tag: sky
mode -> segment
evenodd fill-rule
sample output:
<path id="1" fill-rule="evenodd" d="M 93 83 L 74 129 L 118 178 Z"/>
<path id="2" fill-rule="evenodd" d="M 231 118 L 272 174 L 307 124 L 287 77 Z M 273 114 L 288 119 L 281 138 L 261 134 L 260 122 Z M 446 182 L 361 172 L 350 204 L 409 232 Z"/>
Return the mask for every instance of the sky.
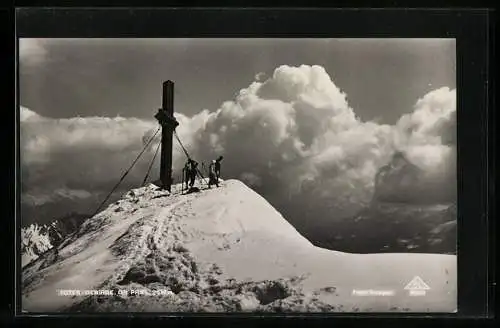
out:
<path id="1" fill-rule="evenodd" d="M 348 215 L 368 203 L 373 195 L 375 177 L 381 168 L 391 164 L 395 153 L 404 153 L 409 165 L 418 167 L 421 174 L 407 185 L 390 185 L 385 189 L 400 193 L 401 187 L 409 202 L 428 201 L 448 201 L 454 198 L 456 161 L 456 74 L 455 41 L 451 39 L 21 39 L 19 46 L 19 64 L 21 119 L 21 157 L 23 221 L 40 221 L 74 211 L 91 212 L 130 164 L 157 127 L 153 116 L 161 105 L 162 82 L 169 79 L 175 82 L 175 114 L 180 123 L 178 133 L 194 158 L 203 163 L 224 154 L 223 176 L 242 180 L 266 198 L 294 225 L 303 226 Z M 124 183 L 120 193 L 141 183 L 154 151 L 152 146 Z M 174 144 L 174 176 L 185 160 L 178 146 Z M 157 176 L 158 166 L 156 162 L 152 174 Z"/>
<path id="2" fill-rule="evenodd" d="M 29 39 L 24 47 L 22 41 L 20 51 L 32 56 L 32 65 L 20 63 L 20 97 L 22 105 L 42 115 L 55 118 L 98 115 L 149 118 L 161 104 L 161 83 L 168 79 L 175 82 L 175 111 L 189 115 L 195 114 L 205 108 L 213 111 L 254 80 L 257 74 L 262 73 L 261 77 L 270 76 L 279 65 L 299 66 L 303 64 L 323 66 L 339 87 L 348 95 L 348 101 L 360 117 L 366 120 L 377 119 L 384 123 L 392 124 L 404 113 L 409 112 L 417 99 L 427 92 L 445 86 L 455 88 L 455 43 L 452 39 L 231 39 Z M 392 90 L 399 90 L 395 96 Z"/>

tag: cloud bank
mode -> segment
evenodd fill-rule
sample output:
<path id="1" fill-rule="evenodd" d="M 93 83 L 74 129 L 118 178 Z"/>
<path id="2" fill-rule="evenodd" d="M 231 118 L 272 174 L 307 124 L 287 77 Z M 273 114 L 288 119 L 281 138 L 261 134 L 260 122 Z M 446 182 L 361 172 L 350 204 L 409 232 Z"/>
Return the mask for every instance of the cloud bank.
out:
<path id="1" fill-rule="evenodd" d="M 18 44 L 19 46 L 18 51 L 19 61 L 21 65 L 34 66 L 38 65 L 46 60 L 48 52 L 45 43 L 44 39 L 20 38 Z"/>
<path id="2" fill-rule="evenodd" d="M 26 108 L 20 107 L 20 122 L 21 178 L 22 182 L 23 200 L 38 205 L 63 198 L 88 198 L 90 193 L 103 193 L 109 191 L 143 148 L 143 138 L 145 134 L 156 127 L 155 122 L 148 122 L 133 118 L 115 118 L 93 117 L 62 119 L 55 119 L 43 117 Z M 148 163 L 144 159 L 130 173 L 130 178 L 125 182 L 135 184 L 144 177 Z M 145 158 L 152 158 L 146 153 Z M 148 152 L 154 151 L 149 147 Z"/>
<path id="3" fill-rule="evenodd" d="M 411 202 L 432 202 L 428 195 L 436 196 L 435 201 L 454 200 L 456 153 L 456 91 L 445 87 L 430 92 L 417 101 L 412 112 L 404 116 L 393 126 L 361 121 L 347 102 L 347 97 L 334 83 L 322 66 L 304 66 L 297 67 L 280 66 L 276 69 L 272 77 L 262 82 L 255 82 L 240 91 L 235 100 L 226 102 L 216 111 L 212 113 L 205 111 L 193 117 L 198 123 L 185 126 L 183 134 L 189 139 L 190 147 L 199 158 L 213 158 L 221 154 L 225 155 L 225 174 L 244 180 L 279 203 L 285 203 L 292 200 L 310 206 L 337 210 L 369 202 L 374 194 L 375 177 L 380 168 L 391 162 L 396 151 L 405 154 L 410 164 L 419 168 L 418 182 L 407 187 L 405 200 Z M 398 190 L 396 185 L 387 185 L 383 188 Z"/>
<path id="4" fill-rule="evenodd" d="M 421 201 L 422 194 L 428 188 L 437 201 L 453 200 L 455 184 L 456 148 L 456 91 L 445 87 L 433 91 L 418 99 L 412 112 L 402 116 L 395 126 L 361 121 L 349 105 L 346 94 L 337 87 L 323 67 L 303 65 L 299 67 L 279 66 L 272 75 L 264 80 L 262 75 L 247 87 L 240 90 L 235 99 L 225 102 L 215 111 L 204 110 L 191 117 L 176 113 L 180 125 L 176 130 L 184 144 L 194 158 L 205 162 L 224 154 L 222 177 L 242 179 L 267 198 L 283 213 L 292 208 L 299 208 L 303 211 L 313 208 L 315 213 L 325 218 L 333 217 L 347 208 L 358 207 L 371 201 L 374 191 L 376 176 L 380 169 L 390 164 L 396 152 L 403 153 L 409 164 L 418 168 L 419 189 L 408 185 L 406 201 Z M 63 119 L 53 119 L 42 117 L 26 108 L 21 108 L 21 154 L 26 192 L 33 186 L 42 187 L 48 191 L 64 189 L 92 191 L 104 189 L 115 183 L 123 171 L 130 164 L 157 127 L 157 122 L 131 118 L 116 118 L 94 117 Z M 154 144 L 129 179 L 130 184 L 139 184 L 143 178 L 155 148 Z M 185 159 L 181 149 L 174 140 L 174 179 L 178 175 Z M 158 166 L 156 162 L 152 175 L 157 174 Z M 386 185 L 385 190 L 398 189 Z"/>

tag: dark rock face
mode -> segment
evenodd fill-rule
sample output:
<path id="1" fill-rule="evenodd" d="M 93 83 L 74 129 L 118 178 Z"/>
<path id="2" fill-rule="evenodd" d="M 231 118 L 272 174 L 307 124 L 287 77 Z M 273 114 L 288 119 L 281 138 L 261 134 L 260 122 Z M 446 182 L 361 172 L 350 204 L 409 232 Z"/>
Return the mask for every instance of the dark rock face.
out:
<path id="1" fill-rule="evenodd" d="M 357 253 L 403 252 L 418 252 L 448 254 L 456 254 L 456 223 L 457 217 L 456 204 L 447 204 L 425 205 L 421 204 L 413 205 L 402 203 L 387 203 L 375 202 L 354 217 L 335 222 L 330 229 L 325 229 L 317 246 L 341 251 Z"/>
<path id="2" fill-rule="evenodd" d="M 271 282 L 266 282 L 259 284 L 252 289 L 258 299 L 260 304 L 265 305 L 269 304 L 275 301 L 280 299 L 284 299 L 291 295 L 291 292 L 289 286 L 281 281 L 269 281 Z"/>
<path id="3" fill-rule="evenodd" d="M 76 231 L 83 223 L 89 216 L 85 215 L 74 213 L 68 215 L 52 222 L 52 228 L 49 233 L 54 245 L 60 244 L 65 237 L 70 234 Z"/>
<path id="4" fill-rule="evenodd" d="M 65 237 L 74 232 L 78 229 L 89 216 L 87 215 L 75 213 L 71 213 L 54 221 L 53 221 L 48 225 L 46 225 L 46 229 L 50 239 L 53 246 L 57 246 L 63 241 Z"/>
<path id="5" fill-rule="evenodd" d="M 401 152 L 398 152 L 393 155 L 391 162 L 385 166 L 379 169 L 375 178 L 375 190 L 373 198 L 373 202 L 405 202 L 410 200 L 411 196 L 407 194 L 407 190 L 412 189 L 408 186 L 416 186 L 421 173 L 418 167 L 409 162 Z"/>
<path id="6" fill-rule="evenodd" d="M 456 249 L 457 247 L 456 243 L 457 235 L 457 223 L 456 219 L 442 224 L 433 229 L 430 233 L 428 240 L 433 249 L 437 252 L 452 254 L 456 254 Z M 449 251 L 451 250 L 455 250 L 454 252 Z"/>
<path id="7" fill-rule="evenodd" d="M 355 253 L 416 252 L 456 254 L 456 225 L 457 215 L 456 202 L 453 192 L 449 190 L 449 186 L 439 186 L 439 181 L 433 181 L 422 172 L 420 168 L 410 162 L 402 152 L 396 152 L 390 162 L 379 170 L 374 180 L 375 188 L 371 202 L 365 205 L 357 214 L 341 219 L 332 220 L 316 228 L 314 232 L 306 235 L 315 245 L 329 249 Z"/>
<path id="8" fill-rule="evenodd" d="M 451 203 L 456 201 L 456 186 L 449 183 L 453 180 L 451 177 L 437 176 L 431 177 L 426 175 L 424 171 L 408 160 L 405 154 L 401 152 L 396 152 L 388 164 L 379 169 L 375 178 L 375 187 L 372 202 L 406 203 L 413 204 L 426 204 Z M 451 174 L 451 172 L 443 174 L 446 175 Z"/>

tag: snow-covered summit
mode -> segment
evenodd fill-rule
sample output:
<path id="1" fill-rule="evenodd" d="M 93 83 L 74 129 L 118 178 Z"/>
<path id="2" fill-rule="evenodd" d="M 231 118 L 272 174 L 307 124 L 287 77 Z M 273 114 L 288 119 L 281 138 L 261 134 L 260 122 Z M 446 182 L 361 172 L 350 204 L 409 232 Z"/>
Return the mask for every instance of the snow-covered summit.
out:
<path id="1" fill-rule="evenodd" d="M 316 247 L 294 229 L 265 199 L 237 180 L 227 180 L 218 188 L 206 189 L 201 183 L 201 192 L 182 194 L 180 185 L 173 186 L 172 193 L 160 190 L 153 184 L 132 190 L 100 213 L 84 222 L 76 233 L 23 269 L 23 307 L 24 311 L 151 311 L 160 312 L 183 311 L 343 311 L 454 311 L 456 307 L 456 257 L 447 255 L 413 254 L 390 254 L 358 255 L 332 251 Z M 420 276 L 431 288 L 425 297 L 410 297 L 404 287 L 414 276 Z M 57 294 L 60 289 L 80 290 L 107 289 L 115 291 L 113 296 L 61 296 Z M 122 295 L 116 291 L 133 289 L 168 290 L 171 294 L 152 296 Z M 378 297 L 353 295 L 353 290 L 372 290 L 393 291 L 393 296 Z"/>

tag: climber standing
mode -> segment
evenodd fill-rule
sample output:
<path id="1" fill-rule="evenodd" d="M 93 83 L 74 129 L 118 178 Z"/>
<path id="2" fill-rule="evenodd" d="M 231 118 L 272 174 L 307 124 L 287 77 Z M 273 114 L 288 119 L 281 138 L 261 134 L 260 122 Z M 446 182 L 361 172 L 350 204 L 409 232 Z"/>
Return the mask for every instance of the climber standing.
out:
<path id="1" fill-rule="evenodd" d="M 189 187 L 191 188 L 194 186 L 197 174 L 198 168 L 198 163 L 195 161 L 191 159 L 188 160 L 189 164 Z"/>
<path id="2" fill-rule="evenodd" d="M 190 160 L 188 160 L 185 164 L 182 170 L 184 183 L 185 183 L 185 188 L 188 189 L 189 182 L 190 178 Z"/>
<path id="3" fill-rule="evenodd" d="M 209 168 L 209 180 L 208 187 L 211 188 L 211 186 L 215 184 L 218 188 L 219 186 L 216 171 L 216 160 L 214 160 L 210 163 Z"/>
<path id="4" fill-rule="evenodd" d="M 215 164 L 215 173 L 217 181 L 218 184 L 220 178 L 221 164 L 222 159 L 223 161 L 223 156 L 220 156 L 216 159 Z"/>

